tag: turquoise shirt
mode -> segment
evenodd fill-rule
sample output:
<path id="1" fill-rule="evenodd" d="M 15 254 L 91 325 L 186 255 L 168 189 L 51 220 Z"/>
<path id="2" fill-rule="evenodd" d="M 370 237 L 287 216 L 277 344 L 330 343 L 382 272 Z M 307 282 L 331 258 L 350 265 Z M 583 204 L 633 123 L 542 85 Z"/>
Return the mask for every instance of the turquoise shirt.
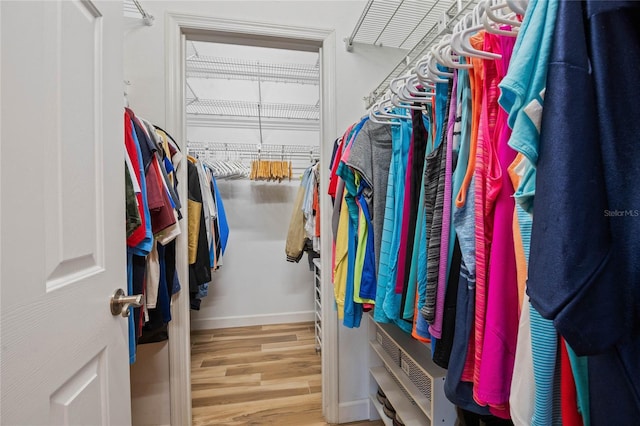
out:
<path id="1" fill-rule="evenodd" d="M 547 70 L 558 6 L 558 0 L 530 0 L 515 44 L 511 61 L 507 74 L 499 85 L 501 92 L 499 103 L 508 114 L 508 124 L 513 130 L 509 143 L 512 148 L 526 156 L 524 175 L 515 193 L 516 207 L 525 255 L 528 263 L 529 255 L 532 218 L 529 213 L 533 213 L 533 199 L 535 192 L 535 165 L 538 158 L 539 132 Z M 535 401 L 532 422 L 533 426 L 561 425 L 561 417 L 557 411 L 559 395 L 554 390 L 554 382 L 556 374 L 557 333 L 552 321 L 544 319 L 530 304 L 531 332 L 535 387 Z"/>
<path id="2" fill-rule="evenodd" d="M 385 210 L 385 216 L 382 235 L 381 251 L 378 269 L 378 285 L 376 295 L 376 308 L 374 314 L 374 319 L 379 322 L 388 322 L 393 319 L 401 327 L 406 330 L 408 325 L 400 319 L 400 309 L 402 294 L 395 294 L 395 287 L 402 217 L 402 212 L 404 197 L 404 180 L 412 127 L 411 121 L 400 120 L 400 125 L 392 126 L 392 141 L 393 151 L 390 165 Z"/>

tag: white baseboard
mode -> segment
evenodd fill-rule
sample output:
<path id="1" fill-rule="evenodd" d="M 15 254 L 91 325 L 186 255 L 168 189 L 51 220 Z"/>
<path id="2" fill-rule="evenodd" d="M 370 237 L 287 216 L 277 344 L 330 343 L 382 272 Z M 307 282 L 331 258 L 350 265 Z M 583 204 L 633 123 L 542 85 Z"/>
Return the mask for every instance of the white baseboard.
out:
<path id="1" fill-rule="evenodd" d="M 301 312 L 295 312 L 272 314 L 253 315 L 213 318 L 191 318 L 191 330 L 202 330 L 261 325 L 280 324 L 313 321 L 315 317 L 315 311 L 305 311 Z"/>
<path id="2" fill-rule="evenodd" d="M 341 403 L 339 403 L 338 410 L 338 423 L 345 423 L 357 421 L 368 420 L 369 418 L 369 399 L 363 399 L 361 400 L 352 401 Z"/>

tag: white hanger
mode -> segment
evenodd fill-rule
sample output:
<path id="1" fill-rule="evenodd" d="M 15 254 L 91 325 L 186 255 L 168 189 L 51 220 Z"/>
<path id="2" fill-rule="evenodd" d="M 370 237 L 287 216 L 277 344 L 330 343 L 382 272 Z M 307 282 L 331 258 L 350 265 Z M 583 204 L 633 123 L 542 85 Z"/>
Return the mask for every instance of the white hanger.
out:
<path id="1" fill-rule="evenodd" d="M 391 101 L 393 105 L 400 108 L 423 109 L 420 107 L 411 106 L 411 104 L 416 102 L 421 103 L 428 97 L 427 93 L 418 90 L 416 86 L 420 84 L 419 80 L 415 74 L 409 73 L 406 75 L 392 79 L 389 85 L 389 88 L 392 94 Z M 402 102 L 410 104 L 408 105 L 403 105 Z"/>
<path id="2" fill-rule="evenodd" d="M 452 51 L 451 43 L 449 43 L 443 47 L 443 56 L 446 58 L 451 58 L 448 65 L 450 68 L 463 69 L 469 69 L 473 67 L 472 64 L 461 62 L 460 61 L 461 56 L 454 54 L 453 49 Z"/>
<path id="3" fill-rule="evenodd" d="M 391 113 L 386 111 L 384 105 L 391 99 L 383 97 L 375 103 L 372 106 L 369 110 L 369 117 L 371 121 L 376 123 L 383 124 L 397 125 L 402 124 L 397 120 L 391 120 L 394 119 L 407 119 L 411 116 Z"/>
<path id="4" fill-rule="evenodd" d="M 440 79 L 437 81 L 443 83 L 448 83 L 449 79 L 453 77 L 453 73 L 439 70 L 437 66 L 438 58 L 433 52 L 430 59 L 427 63 L 427 67 L 430 73 Z"/>
<path id="5" fill-rule="evenodd" d="M 469 64 L 461 64 L 459 61 L 459 56 L 454 54 L 451 49 L 452 34 L 445 34 L 442 38 L 433 48 L 436 59 L 439 63 L 449 68 L 470 68 Z"/>
<path id="6" fill-rule="evenodd" d="M 392 79 L 389 84 L 389 89 L 392 93 L 397 95 L 399 94 L 401 90 L 403 85 L 406 84 L 407 80 L 412 76 L 409 72 L 408 74 Z"/>
<path id="7" fill-rule="evenodd" d="M 448 77 L 453 75 L 450 73 L 443 72 L 437 69 L 433 55 L 430 51 L 424 58 L 419 61 L 415 68 L 415 72 L 417 75 L 419 80 L 422 81 L 437 83 L 448 83 Z"/>
<path id="8" fill-rule="evenodd" d="M 408 103 L 416 103 L 421 104 L 430 103 L 433 96 L 433 92 L 422 92 L 415 88 L 411 88 L 409 84 L 405 84 L 402 88 L 401 92 L 397 96 L 400 101 Z"/>
<path id="9" fill-rule="evenodd" d="M 454 53 L 460 56 L 464 56 L 461 43 L 461 39 L 462 31 L 468 27 L 472 25 L 472 18 L 471 13 L 467 13 L 469 14 L 464 15 L 461 20 L 456 23 L 453 30 L 449 44 L 453 54 Z M 472 66 L 472 64 L 468 63 L 470 69 Z"/>
<path id="10" fill-rule="evenodd" d="M 416 74 L 413 74 L 406 82 L 402 88 L 401 92 L 398 94 L 399 98 L 408 102 L 410 100 L 414 102 L 425 103 L 429 103 L 435 94 L 435 84 L 429 83 L 421 82 Z M 418 86 L 422 86 L 423 90 L 418 89 Z"/>
<path id="11" fill-rule="evenodd" d="M 474 48 L 470 42 L 470 37 L 478 31 L 484 29 L 484 25 L 482 25 L 482 15 L 484 12 L 484 2 L 480 2 L 473 10 L 471 14 L 471 26 L 468 26 L 459 33 L 460 44 L 455 46 L 455 52 L 462 56 L 474 57 L 484 59 L 501 59 L 501 55 L 492 52 L 488 52 Z M 460 47 L 460 51 L 456 49 Z"/>
<path id="12" fill-rule="evenodd" d="M 375 112 L 375 104 L 370 108 L 369 113 L 369 117 L 370 121 L 374 122 L 374 123 L 390 125 L 399 125 L 400 123 L 401 122 L 396 122 L 386 119 L 380 118 Z"/>
<path id="13" fill-rule="evenodd" d="M 437 63 L 448 68 L 455 66 L 453 59 L 450 53 L 447 53 L 445 49 L 450 43 L 451 35 L 446 33 L 440 40 L 440 41 L 434 44 L 430 49 L 434 59 Z M 453 77 L 453 73 L 446 73 L 448 77 Z"/>
<path id="14" fill-rule="evenodd" d="M 509 8 L 514 12 L 520 15 L 525 15 L 528 4 L 528 0 L 506 0 L 507 3 Z"/>
<path id="15" fill-rule="evenodd" d="M 376 104 L 376 111 L 380 116 L 390 118 L 407 119 L 411 119 L 411 116 L 408 114 L 399 114 L 391 112 L 386 109 L 391 109 L 393 105 L 391 101 L 390 94 L 389 97 L 382 98 L 381 101 Z"/>
<path id="16" fill-rule="evenodd" d="M 430 60 L 430 53 L 427 53 L 427 55 L 423 56 L 416 64 L 413 71 L 417 76 L 419 81 L 429 84 L 434 84 L 437 82 L 432 79 L 433 77 L 429 72 L 427 65 L 428 60 Z"/>
<path id="17" fill-rule="evenodd" d="M 415 103 L 423 103 L 430 102 L 430 100 L 433 95 L 432 93 L 419 90 L 417 86 L 421 85 L 427 89 L 435 87 L 431 85 L 421 83 L 416 74 L 410 73 L 400 77 L 392 79 L 389 86 L 389 89 L 393 95 L 391 101 L 396 107 L 414 109 L 421 109 L 423 108 L 411 105 Z"/>
<path id="18" fill-rule="evenodd" d="M 369 109 L 368 113 L 370 121 L 380 124 L 391 124 L 393 123 L 389 120 L 382 118 L 376 114 L 377 107 L 377 103 L 381 101 L 378 101 L 372 105 Z"/>
<path id="19" fill-rule="evenodd" d="M 514 27 L 521 27 L 521 21 L 517 19 L 516 12 L 511 10 L 506 0 L 486 0 L 485 12 L 489 20 L 495 23 L 507 25 Z"/>
<path id="20" fill-rule="evenodd" d="M 484 0 L 484 8 L 485 12 L 482 16 L 482 22 L 485 29 L 489 33 L 507 36 L 516 37 L 519 31 L 515 30 L 504 30 L 498 27 L 501 25 L 509 25 L 513 28 L 517 28 L 522 24 L 516 19 L 507 19 L 508 16 L 497 13 L 493 13 L 508 7 L 506 3 L 500 0 Z"/>
<path id="21" fill-rule="evenodd" d="M 413 100 L 406 100 L 402 99 L 395 93 L 391 95 L 391 103 L 398 108 L 401 108 L 415 110 L 423 110 L 423 107 L 410 104 L 410 103 L 407 102 L 413 102 Z"/>

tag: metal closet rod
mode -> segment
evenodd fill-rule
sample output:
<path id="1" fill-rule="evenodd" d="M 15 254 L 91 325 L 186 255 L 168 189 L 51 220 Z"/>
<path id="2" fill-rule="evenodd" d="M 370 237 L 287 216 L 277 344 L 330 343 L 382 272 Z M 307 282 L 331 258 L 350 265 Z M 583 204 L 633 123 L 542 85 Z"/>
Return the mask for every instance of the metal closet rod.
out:
<path id="1" fill-rule="evenodd" d="M 236 143 L 205 142 L 199 141 L 188 141 L 187 146 L 189 150 L 197 150 L 221 152 L 237 152 L 275 154 L 303 154 L 307 155 L 312 154 L 319 155 L 319 146 L 301 145 L 275 144 L 263 144 L 261 149 L 258 144 Z"/>

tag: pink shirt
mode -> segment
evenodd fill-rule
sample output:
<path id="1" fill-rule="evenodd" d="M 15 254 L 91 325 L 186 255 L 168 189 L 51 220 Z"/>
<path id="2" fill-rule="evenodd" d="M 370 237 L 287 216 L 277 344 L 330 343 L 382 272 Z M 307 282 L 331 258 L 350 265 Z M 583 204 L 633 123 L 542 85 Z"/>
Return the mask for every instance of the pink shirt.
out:
<path id="1" fill-rule="evenodd" d="M 474 365 L 473 381 L 474 385 L 474 399 L 481 405 L 487 405 L 478 393 L 480 378 L 480 367 L 483 357 L 487 303 L 487 282 L 490 244 L 493 232 L 494 204 L 501 186 L 502 174 L 493 142 L 499 108 L 497 101 L 499 94 L 498 84 L 499 80 L 495 60 L 484 60 L 483 93 L 476 152 L 475 184 L 476 248 L 476 288 Z M 484 43 L 478 46 L 485 50 L 489 50 L 492 46 L 493 35 L 486 33 L 484 39 Z"/>
<path id="2" fill-rule="evenodd" d="M 485 223 L 490 222 L 491 227 L 485 226 L 484 254 L 489 256 L 486 263 L 488 275 L 483 277 L 484 327 L 480 364 L 478 370 L 478 380 L 474 389 L 474 396 L 478 401 L 489 405 L 492 413 L 498 417 L 509 418 L 509 408 L 508 404 L 515 357 L 519 318 L 517 272 L 514 248 L 512 220 L 515 206 L 508 168 L 515 158 L 516 152 L 507 145 L 511 132 L 507 125 L 507 114 L 503 109 L 497 108 L 496 89 L 492 86 L 504 77 L 516 38 L 490 34 L 485 37 L 485 50 L 500 52 L 503 56 L 502 60 L 495 61 L 492 67 L 485 67 L 486 71 L 493 70 L 495 78 L 486 79 L 490 85 L 487 89 L 489 118 L 485 125 L 490 137 L 483 138 L 483 142 L 490 144 L 488 151 L 490 167 L 487 171 L 487 195 L 485 207 Z M 495 123 L 492 128 L 491 119 L 495 113 Z"/>

